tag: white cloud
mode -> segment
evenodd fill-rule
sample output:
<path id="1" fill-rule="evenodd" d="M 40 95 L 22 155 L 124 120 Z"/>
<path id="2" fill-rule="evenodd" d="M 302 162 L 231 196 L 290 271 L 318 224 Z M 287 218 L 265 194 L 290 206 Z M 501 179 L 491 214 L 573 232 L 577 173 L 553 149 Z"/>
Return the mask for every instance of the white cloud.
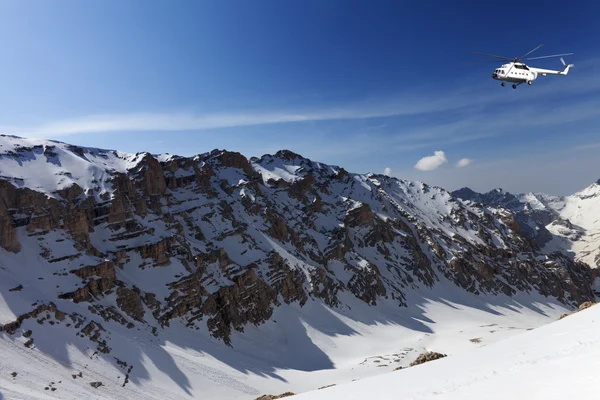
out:
<path id="1" fill-rule="evenodd" d="M 461 159 L 457 162 L 456 167 L 459 168 L 465 167 L 471 164 L 472 164 L 473 160 L 468 158 L 465 158 Z"/>
<path id="2" fill-rule="evenodd" d="M 430 171 L 435 169 L 448 162 L 445 153 L 442 151 L 435 151 L 433 156 L 427 156 L 420 159 L 415 165 L 415 169 L 423 171 Z"/>
<path id="3" fill-rule="evenodd" d="M 384 174 L 388 176 L 391 176 L 392 173 L 392 169 L 388 167 L 387 166 L 384 170 Z"/>
<path id="4" fill-rule="evenodd" d="M 592 142 L 585 144 L 549 152 L 523 155 L 499 160 L 477 160 L 477 168 L 466 168 L 459 173 L 455 169 L 447 168 L 442 169 L 433 174 L 411 170 L 403 171 L 396 171 L 396 175 L 400 176 L 404 179 L 424 181 L 431 185 L 436 185 L 452 191 L 466 186 L 478 192 L 485 192 L 500 187 L 512 193 L 540 192 L 556 195 L 569 195 L 586 187 L 597 180 L 600 169 L 600 160 L 598 153 L 600 142 Z"/>

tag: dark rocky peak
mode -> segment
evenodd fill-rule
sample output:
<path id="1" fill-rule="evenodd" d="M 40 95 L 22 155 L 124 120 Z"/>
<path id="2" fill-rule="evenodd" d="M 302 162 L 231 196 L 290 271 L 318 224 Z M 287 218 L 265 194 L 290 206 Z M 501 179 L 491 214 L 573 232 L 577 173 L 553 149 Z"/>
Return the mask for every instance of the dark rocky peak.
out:
<path id="1" fill-rule="evenodd" d="M 64 145 L 64 149 L 69 151 L 87 161 L 90 161 L 89 156 L 92 158 L 96 157 L 106 159 L 111 155 L 117 158 L 123 158 L 123 153 L 119 154 L 116 150 L 111 150 L 105 149 L 76 146 L 59 142 L 56 142 Z"/>
<path id="2" fill-rule="evenodd" d="M 312 163 L 312 161 L 298 154 L 288 150 L 281 150 L 273 154 L 265 154 L 260 157 L 252 157 L 250 161 L 253 163 L 258 164 L 265 166 L 270 164 L 277 163 L 285 165 L 308 165 Z"/>
<path id="3" fill-rule="evenodd" d="M 71 145 L 67 145 L 66 148 L 75 154 L 81 157 L 81 158 L 85 158 L 85 152 L 83 147 L 75 146 Z"/>
<path id="4" fill-rule="evenodd" d="M 303 156 L 288 150 L 280 150 L 273 155 L 269 154 L 266 154 L 259 158 L 254 157 L 250 160 L 254 163 L 265 166 L 271 164 L 280 164 L 288 166 L 298 166 L 307 171 L 330 169 L 339 170 L 340 167 L 313 161 Z"/>
<path id="5" fill-rule="evenodd" d="M 155 195 L 164 193 L 167 187 L 164 172 L 161 165 L 157 159 L 153 157 L 150 153 L 145 152 L 143 153 L 138 153 L 136 158 L 140 161 L 132 168 L 129 171 L 134 179 L 145 193 L 149 195 Z"/>
<path id="6" fill-rule="evenodd" d="M 198 163 L 204 158 L 200 157 L 202 156 L 190 157 L 191 158 L 174 155 L 163 154 L 162 156 L 156 156 L 157 158 L 160 157 L 160 163 L 165 171 L 172 173 L 178 170 L 183 169 L 188 169 L 193 168 L 194 165 Z"/>
<path id="7" fill-rule="evenodd" d="M 161 164 L 168 164 L 180 162 L 185 163 L 185 162 L 194 160 L 195 157 L 186 157 L 168 153 L 164 153 L 160 154 L 154 154 L 153 156 L 159 160 L 160 160 Z"/>
<path id="8" fill-rule="evenodd" d="M 465 200 L 469 200 L 486 204 L 487 205 L 506 208 L 510 210 L 523 210 L 524 204 L 520 202 L 518 198 L 509 192 L 507 192 L 500 188 L 492 190 L 486 193 L 479 193 L 474 191 L 467 187 L 451 192 L 452 196 Z"/>
<path id="9" fill-rule="evenodd" d="M 485 194 L 485 198 L 491 205 L 496 205 L 505 207 L 511 209 L 520 207 L 521 203 L 516 196 L 508 192 L 506 192 L 501 189 L 495 189 Z M 495 204 L 491 204 L 492 203 L 497 203 Z"/>
<path id="10" fill-rule="evenodd" d="M 279 182 L 283 185 L 287 183 L 303 179 L 309 176 L 311 180 L 318 182 L 323 182 L 327 180 L 349 175 L 344 169 L 337 166 L 329 165 L 311 160 L 288 150 L 281 150 L 273 155 L 266 154 L 259 158 L 255 157 L 251 158 L 252 165 L 257 172 L 261 173 L 265 182 Z"/>
<path id="11" fill-rule="evenodd" d="M 290 161 L 298 159 L 303 160 L 309 160 L 302 156 L 289 150 L 284 149 L 279 151 L 274 155 L 275 157 Z"/>
<path id="12" fill-rule="evenodd" d="M 128 170 L 135 174 L 147 169 L 151 165 L 155 162 L 159 162 L 149 153 L 147 152 L 135 153 L 135 160 L 137 160 L 135 165 Z"/>
<path id="13" fill-rule="evenodd" d="M 463 187 L 463 188 L 450 192 L 453 196 L 464 200 L 470 200 L 477 201 L 479 200 L 474 200 L 481 196 L 481 194 L 476 192 L 471 189 L 467 187 Z"/>
<path id="14" fill-rule="evenodd" d="M 209 164 L 214 168 L 223 167 L 235 168 L 243 170 L 247 175 L 253 175 L 254 173 L 253 169 L 251 168 L 249 160 L 245 156 L 238 152 L 232 152 L 225 150 L 221 150 L 215 149 L 208 154 L 204 159 L 205 162 Z"/>

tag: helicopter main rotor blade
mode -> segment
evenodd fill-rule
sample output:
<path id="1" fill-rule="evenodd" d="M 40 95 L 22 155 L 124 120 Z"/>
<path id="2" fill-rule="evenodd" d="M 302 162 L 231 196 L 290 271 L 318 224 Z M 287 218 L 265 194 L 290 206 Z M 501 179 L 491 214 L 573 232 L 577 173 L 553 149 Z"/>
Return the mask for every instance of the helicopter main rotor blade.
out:
<path id="1" fill-rule="evenodd" d="M 501 63 L 503 61 L 494 58 L 492 59 L 480 59 L 477 61 L 466 61 L 462 63 L 465 65 L 485 65 L 494 63 L 497 64 Z"/>
<path id="2" fill-rule="evenodd" d="M 523 59 L 525 57 L 538 49 L 544 45 L 542 44 L 541 44 L 535 48 L 531 50 L 522 56 L 518 58 L 520 59 Z"/>
<path id="3" fill-rule="evenodd" d="M 544 56 L 529 58 L 524 59 L 527 60 L 534 60 L 547 58 L 558 57 L 562 56 L 571 55 L 575 53 L 563 53 L 565 54 L 560 54 Z"/>
<path id="4" fill-rule="evenodd" d="M 476 52 L 472 52 L 475 54 L 487 56 L 500 59 L 507 60 L 511 60 L 511 58 L 507 58 L 507 57 L 500 56 L 484 53 Z"/>

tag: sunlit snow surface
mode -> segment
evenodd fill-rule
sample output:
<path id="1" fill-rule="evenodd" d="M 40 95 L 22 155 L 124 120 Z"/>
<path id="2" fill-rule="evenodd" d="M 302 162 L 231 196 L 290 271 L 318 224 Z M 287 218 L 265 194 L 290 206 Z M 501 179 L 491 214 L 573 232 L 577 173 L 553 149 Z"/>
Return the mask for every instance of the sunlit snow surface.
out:
<path id="1" fill-rule="evenodd" d="M 207 332 L 192 331 L 178 324 L 161 334 L 161 338 L 170 337 L 173 341 L 164 341 L 143 330 L 132 332 L 117 324 L 111 324 L 113 355 L 136 363 L 130 383 L 121 388 L 124 373 L 96 356 L 87 338 L 77 342 L 65 341 L 53 331 L 45 336 L 43 326 L 36 329 L 36 347 L 29 349 L 23 346 L 24 338 L 0 334 L 0 393 L 7 399 L 61 398 L 65 399 L 96 398 L 168 399 L 195 398 L 222 399 L 253 399 L 265 393 L 277 394 L 289 391 L 300 393 L 333 384 L 341 385 L 359 379 L 379 375 L 390 376 L 395 392 L 409 383 L 401 384 L 399 373 L 386 374 L 399 366 L 405 367 L 424 351 L 431 350 L 446 353 L 452 358 L 465 354 L 476 354 L 488 345 L 553 321 L 566 310 L 556 305 L 542 305 L 542 299 L 525 307 L 517 301 L 501 297 L 475 300 L 466 294 L 463 301 L 452 303 L 432 295 L 432 299 L 414 298 L 410 300 L 421 305 L 409 307 L 399 318 L 395 306 L 389 305 L 374 309 L 350 297 L 345 299 L 353 309 L 352 318 L 311 301 L 303 307 L 283 306 L 276 310 L 273 319 L 260 327 L 248 327 L 245 333 L 233 335 L 233 348 L 229 348 L 209 336 Z M 94 390 L 88 383 L 102 381 L 104 386 Z M 52 382 L 57 389 L 54 393 L 42 390 Z M 455 365 L 449 372 L 461 376 Z M 84 378 L 72 379 L 80 371 Z M 12 319 L 11 315 L 1 315 L 3 320 Z M 423 391 L 432 386 L 423 383 Z M 10 377 L 11 372 L 19 373 L 15 378 Z"/>
<path id="2" fill-rule="evenodd" d="M 492 345 L 467 351 L 425 364 L 372 378 L 300 395 L 293 398 L 300 400 L 357 400 L 410 399 L 419 400 L 442 399 L 478 400 L 533 399 L 597 399 L 600 386 L 600 307 L 593 307 L 559 321 L 529 332 L 524 333 Z"/>

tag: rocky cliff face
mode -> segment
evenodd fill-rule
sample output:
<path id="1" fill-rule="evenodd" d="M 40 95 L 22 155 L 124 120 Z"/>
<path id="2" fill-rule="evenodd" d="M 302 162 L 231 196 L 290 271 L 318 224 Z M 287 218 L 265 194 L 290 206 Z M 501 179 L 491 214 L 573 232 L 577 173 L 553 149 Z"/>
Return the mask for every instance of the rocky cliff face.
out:
<path id="1" fill-rule="evenodd" d="M 530 204 L 525 201 L 521 201 L 518 196 L 512 194 L 501 189 L 495 189 L 486 193 L 478 193 L 468 188 L 464 188 L 451 192 L 454 197 L 467 201 L 475 202 L 490 206 L 497 208 L 503 208 L 511 211 L 514 215 L 521 235 L 531 240 L 533 246 L 541 248 L 552 240 L 552 234 L 545 226 L 560 218 L 559 214 L 554 210 L 550 208 L 532 208 Z"/>
<path id="2" fill-rule="evenodd" d="M 208 330 L 213 337 L 231 346 L 232 331 L 242 332 L 250 324 L 259 326 L 272 318 L 275 308 L 287 303 L 301 307 L 308 301 L 321 302 L 328 307 L 345 308 L 344 296 L 352 296 L 375 308 L 383 300 L 395 302 L 400 313 L 407 305 L 407 294 L 450 281 L 461 291 L 477 294 L 508 295 L 536 292 L 572 306 L 593 299 L 591 268 L 559 254 L 541 255 L 521 231 L 512 213 L 480 204 L 465 204 L 441 188 L 381 176 L 352 174 L 339 167 L 314 162 L 288 151 L 249 160 L 240 154 L 217 150 L 190 158 L 122 153 L 5 136 L 0 138 L 0 280 L 17 289 L 4 296 L 15 319 L 2 321 L 1 331 L 17 336 L 19 326 L 35 318 L 57 325 L 68 323 L 68 333 L 90 339 L 101 353 L 111 353 L 110 326 L 148 330 L 158 337 L 173 324 Z"/>

